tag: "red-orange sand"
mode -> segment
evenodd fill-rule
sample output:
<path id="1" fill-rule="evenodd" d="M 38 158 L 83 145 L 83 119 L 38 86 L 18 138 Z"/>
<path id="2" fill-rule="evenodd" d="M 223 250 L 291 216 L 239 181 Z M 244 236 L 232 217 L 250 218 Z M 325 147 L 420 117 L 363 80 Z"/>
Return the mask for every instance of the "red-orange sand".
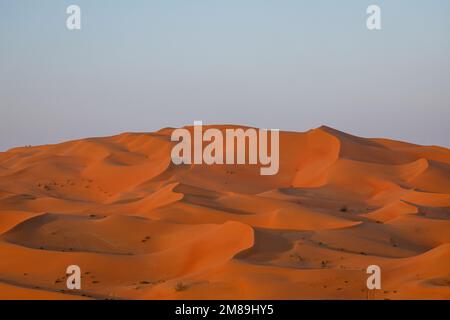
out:
<path id="1" fill-rule="evenodd" d="M 439 147 L 427 147 L 382 139 L 358 138 L 324 126 L 304 133 L 280 132 L 280 172 L 273 176 L 260 176 L 259 166 L 213 165 L 172 165 L 170 158 L 172 128 L 153 133 L 128 133 L 111 137 L 86 139 L 53 145 L 16 148 L 0 154 L 0 299 L 266 299 L 450 299 L 450 150 Z M 79 292 L 66 290 L 65 269 L 73 263 L 82 269 L 82 288 Z M 382 289 L 368 292 L 366 268 L 374 263 L 382 269 Z"/>

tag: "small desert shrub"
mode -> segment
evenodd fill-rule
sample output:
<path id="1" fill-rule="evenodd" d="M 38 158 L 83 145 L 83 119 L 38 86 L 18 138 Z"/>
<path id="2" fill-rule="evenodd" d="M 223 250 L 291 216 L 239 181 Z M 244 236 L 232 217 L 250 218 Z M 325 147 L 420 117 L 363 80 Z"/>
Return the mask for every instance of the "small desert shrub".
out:
<path id="1" fill-rule="evenodd" d="M 175 291 L 179 292 L 183 291 L 187 289 L 187 285 L 186 285 L 182 282 L 177 282 L 177 284 L 175 286 Z"/>
<path id="2" fill-rule="evenodd" d="M 329 267 L 328 266 L 330 262 L 331 261 L 325 260 L 321 262 L 322 269 L 323 268 Z"/>

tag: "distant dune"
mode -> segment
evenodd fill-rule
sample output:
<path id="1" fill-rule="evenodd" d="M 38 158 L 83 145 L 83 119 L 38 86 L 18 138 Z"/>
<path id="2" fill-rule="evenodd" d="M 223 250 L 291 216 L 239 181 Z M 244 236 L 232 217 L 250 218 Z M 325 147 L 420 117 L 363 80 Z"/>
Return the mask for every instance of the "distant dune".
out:
<path id="1" fill-rule="evenodd" d="M 438 147 L 427 147 L 383 139 L 359 138 L 325 126 L 302 133 L 280 132 L 280 169 L 276 176 L 261 176 L 257 165 L 173 165 L 170 158 L 172 129 L 164 129 L 154 133 L 127 133 L 111 137 L 85 139 L 53 145 L 16 148 L 0 154 L 0 299 L 71 299 L 75 298 L 122 299 L 450 299 L 450 149 Z M 65 270 L 71 264 L 80 265 L 83 274 L 81 291 L 69 291 L 66 287 Z M 368 291 L 366 268 L 374 263 L 382 269 L 382 290 Z"/>

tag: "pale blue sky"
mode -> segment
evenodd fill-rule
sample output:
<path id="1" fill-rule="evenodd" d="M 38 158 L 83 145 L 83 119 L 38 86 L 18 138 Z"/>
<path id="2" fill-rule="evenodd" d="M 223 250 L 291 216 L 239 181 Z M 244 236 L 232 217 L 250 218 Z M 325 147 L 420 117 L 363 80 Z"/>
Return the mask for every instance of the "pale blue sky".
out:
<path id="1" fill-rule="evenodd" d="M 153 131 L 162 127 L 190 125 L 195 119 L 207 123 L 233 123 L 288 130 L 302 131 L 325 124 L 360 136 L 385 137 L 419 143 L 450 146 L 450 0 L 397 0 L 393 1 L 337 0 L 161 0 L 157 1 L 131 0 L 71 0 L 0 0 L 0 151 L 14 146 L 52 143 L 76 138 L 117 134 L 126 131 Z M 77 3 L 82 9 L 82 31 L 68 31 L 65 26 L 66 6 Z M 366 7 L 377 3 L 382 9 L 382 31 L 371 32 L 366 29 Z"/>

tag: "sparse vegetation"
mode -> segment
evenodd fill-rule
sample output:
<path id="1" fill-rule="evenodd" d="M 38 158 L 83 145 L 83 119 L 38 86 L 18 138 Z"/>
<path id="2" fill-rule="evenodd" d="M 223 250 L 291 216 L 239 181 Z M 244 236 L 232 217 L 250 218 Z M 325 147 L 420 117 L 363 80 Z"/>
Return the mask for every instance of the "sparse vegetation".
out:
<path id="1" fill-rule="evenodd" d="M 325 268 L 329 266 L 330 261 L 326 260 L 323 260 L 322 262 L 321 260 L 321 264 L 322 268 Z"/>
<path id="2" fill-rule="evenodd" d="M 398 246 L 395 240 L 393 240 L 395 239 L 391 237 L 390 239 L 390 243 L 391 243 L 393 247 L 398 247 Z"/>
<path id="3" fill-rule="evenodd" d="M 182 282 L 177 282 L 177 284 L 175 286 L 175 291 L 179 292 L 184 291 L 188 288 L 187 285 L 186 285 Z"/>

